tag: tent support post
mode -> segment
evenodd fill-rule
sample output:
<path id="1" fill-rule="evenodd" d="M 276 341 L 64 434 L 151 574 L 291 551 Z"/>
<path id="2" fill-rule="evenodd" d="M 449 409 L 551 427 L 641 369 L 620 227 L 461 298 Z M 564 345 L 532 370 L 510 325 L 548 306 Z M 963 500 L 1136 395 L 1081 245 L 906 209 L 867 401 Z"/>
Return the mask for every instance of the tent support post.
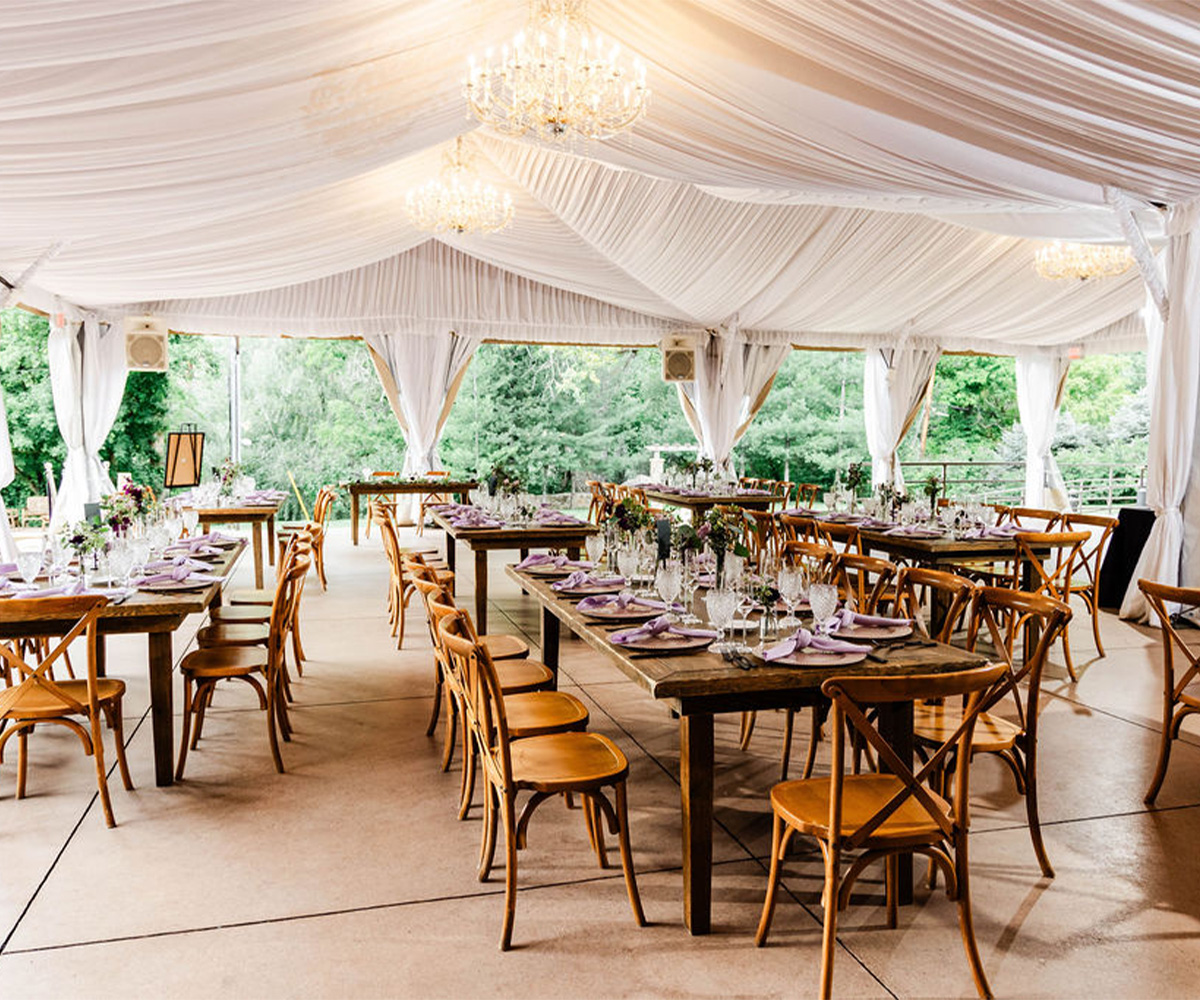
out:
<path id="1" fill-rule="evenodd" d="M 241 440 L 242 436 L 241 403 L 241 360 L 240 337 L 232 337 L 228 372 L 229 384 L 229 422 L 230 458 L 235 463 L 241 463 Z"/>

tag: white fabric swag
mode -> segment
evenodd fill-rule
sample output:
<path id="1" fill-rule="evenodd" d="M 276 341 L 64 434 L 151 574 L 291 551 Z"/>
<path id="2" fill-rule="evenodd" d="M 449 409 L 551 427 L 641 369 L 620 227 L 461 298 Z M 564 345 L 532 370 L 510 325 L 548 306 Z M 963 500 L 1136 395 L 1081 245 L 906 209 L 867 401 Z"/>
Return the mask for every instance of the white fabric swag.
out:
<path id="1" fill-rule="evenodd" d="M 436 334 L 395 333 L 384 336 L 369 335 L 365 337 L 366 344 L 383 362 L 394 383 L 398 418 L 407 444 L 403 475 L 420 475 L 438 467 L 437 444 L 461 377 L 483 337 L 446 331 Z"/>
<path id="2" fill-rule="evenodd" d="M 123 331 L 100 323 L 96 317 L 88 315 L 81 324 L 52 325 L 48 343 L 49 364 L 55 413 L 67 450 L 51 523 L 51 530 L 83 518 L 85 503 L 95 502 L 114 489 L 113 484 L 99 458 L 99 452 L 112 428 L 120 408 L 127 376 Z"/>
<path id="3" fill-rule="evenodd" d="M 918 413 L 941 353 L 941 348 L 922 341 L 904 339 L 898 347 L 866 351 L 865 359 L 864 388 L 864 418 L 868 448 L 872 458 L 872 482 L 874 486 L 890 482 L 903 491 L 904 478 L 896 456 L 899 446 Z"/>
<path id="4" fill-rule="evenodd" d="M 1063 398 L 1070 361 L 1065 355 L 1027 354 L 1016 357 L 1016 388 L 1019 418 L 1026 437 L 1026 454 L 1024 504 L 1029 507 L 1047 507 L 1064 511 L 1069 505 L 1065 483 L 1051 449 L 1059 411 Z"/>
<path id="5" fill-rule="evenodd" d="M 788 345 L 747 343 L 735 332 L 707 333 L 696 349 L 696 381 L 677 384 L 681 405 L 700 445 L 701 455 L 711 459 L 718 469 L 727 470 L 732 449 L 743 435 L 763 402 L 774 378 L 791 349 Z"/>
<path id="6" fill-rule="evenodd" d="M 1195 290 L 1200 289 L 1200 199 L 1172 206 L 1167 216 L 1168 240 L 1166 259 L 1168 307 L 1166 321 L 1160 325 L 1158 310 L 1150 304 L 1145 311 L 1150 343 L 1147 360 L 1150 395 L 1150 424 L 1147 471 L 1147 501 L 1156 513 L 1155 523 L 1139 558 L 1120 609 L 1121 617 L 1146 620 L 1149 609 L 1136 583 L 1144 578 L 1175 586 L 1180 580 L 1181 553 L 1196 552 L 1198 529 L 1194 523 L 1186 530 L 1182 508 L 1185 494 L 1189 494 L 1189 516 L 1193 522 L 1200 519 L 1200 487 L 1189 492 L 1189 480 L 1195 480 L 1194 453 L 1200 368 L 1200 302 Z M 1186 566 L 1183 584 L 1195 586 L 1200 567 Z"/>
<path id="7" fill-rule="evenodd" d="M 12 483 L 15 477 L 15 467 L 9 434 L 6 408 L 2 394 L 0 394 L 0 490 Z M 2 495 L 0 495 L 0 558 L 7 562 L 13 562 L 16 557 L 16 548 Z"/>

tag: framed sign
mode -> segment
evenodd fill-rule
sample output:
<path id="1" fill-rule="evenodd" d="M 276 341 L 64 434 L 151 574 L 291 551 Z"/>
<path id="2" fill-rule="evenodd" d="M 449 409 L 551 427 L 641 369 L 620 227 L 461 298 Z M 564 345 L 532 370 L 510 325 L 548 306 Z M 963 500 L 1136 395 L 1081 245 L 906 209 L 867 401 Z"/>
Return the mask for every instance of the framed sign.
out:
<path id="1" fill-rule="evenodd" d="M 195 424 L 184 424 L 179 432 L 168 432 L 166 469 L 164 480 L 164 487 L 191 487 L 199 485 L 201 480 L 204 439 L 204 433 L 197 430 Z"/>

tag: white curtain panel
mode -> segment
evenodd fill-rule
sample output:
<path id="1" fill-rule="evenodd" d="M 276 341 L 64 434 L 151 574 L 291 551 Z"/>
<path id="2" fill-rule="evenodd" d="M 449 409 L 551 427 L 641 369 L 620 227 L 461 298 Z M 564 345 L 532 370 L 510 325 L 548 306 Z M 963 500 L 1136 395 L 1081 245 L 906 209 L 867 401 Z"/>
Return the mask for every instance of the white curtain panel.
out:
<path id="1" fill-rule="evenodd" d="M 6 408 L 2 393 L 0 393 L 0 490 L 12 483 L 15 477 L 15 467 L 9 434 Z M 0 495 L 0 557 L 6 562 L 12 562 L 16 556 L 16 548 L 3 497 Z"/>
<path id="2" fill-rule="evenodd" d="M 900 444 L 919 410 L 941 353 L 940 347 L 910 337 L 895 347 L 868 350 L 865 355 L 864 388 L 864 418 L 868 446 L 872 459 L 872 483 L 876 486 L 883 483 L 892 483 L 899 489 L 903 490 L 904 478 L 896 456 Z"/>
<path id="3" fill-rule="evenodd" d="M 99 451 L 111 430 L 120 408 L 127 375 L 123 331 L 100 322 L 94 315 L 87 315 L 80 324 L 52 325 L 48 344 L 49 363 L 53 398 L 57 421 L 67 449 L 51 523 L 52 530 L 82 518 L 85 504 L 95 502 L 114 489 L 113 484 L 99 458 Z"/>
<path id="4" fill-rule="evenodd" d="M 735 330 L 723 333 L 707 333 L 696 348 L 696 381 L 677 385 L 684 411 L 697 434 L 702 455 L 711 459 L 718 469 L 728 471 L 732 449 L 748 427 L 757 400 L 791 351 L 788 345 L 747 343 Z"/>
<path id="5" fill-rule="evenodd" d="M 1147 501 L 1156 512 L 1156 520 L 1136 566 L 1120 610 L 1121 617 L 1145 621 L 1149 609 L 1136 584 L 1141 577 L 1175 586 L 1180 580 L 1180 562 L 1185 543 L 1184 499 L 1196 475 L 1195 448 L 1198 394 L 1200 390 L 1200 199 L 1170 207 L 1167 223 L 1169 238 L 1166 259 L 1166 283 L 1169 306 L 1168 316 L 1159 334 L 1156 307 L 1147 304 L 1147 325 L 1151 332 L 1147 364 L 1151 400 L 1147 474 Z M 1188 535 L 1194 548 L 1200 525 L 1200 499 L 1188 503 Z M 1196 568 L 1189 565 L 1186 576 L 1196 585 Z"/>
<path id="6" fill-rule="evenodd" d="M 402 427 L 407 446 L 403 475 L 420 475 L 438 467 L 437 448 L 449 394 L 481 342 L 481 337 L 444 331 L 438 334 L 395 333 L 384 336 L 369 335 L 365 339 L 367 344 L 383 360 L 394 380 L 403 417 Z"/>
<path id="7" fill-rule="evenodd" d="M 1016 357 L 1016 386 L 1019 418 L 1026 436 L 1026 452 L 1024 506 L 1065 510 L 1069 504 L 1065 483 L 1051 449 L 1070 363 L 1068 356 L 1052 354 L 1023 354 Z"/>

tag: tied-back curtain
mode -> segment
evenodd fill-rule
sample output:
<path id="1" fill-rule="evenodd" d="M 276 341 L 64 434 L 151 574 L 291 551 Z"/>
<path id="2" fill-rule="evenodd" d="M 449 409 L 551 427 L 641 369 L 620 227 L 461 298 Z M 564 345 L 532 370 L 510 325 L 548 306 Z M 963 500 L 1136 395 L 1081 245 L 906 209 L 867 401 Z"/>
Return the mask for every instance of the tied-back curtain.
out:
<path id="1" fill-rule="evenodd" d="M 1167 223 L 1168 237 L 1166 257 L 1168 316 L 1160 328 L 1157 309 L 1150 305 L 1145 311 L 1149 340 L 1147 368 L 1150 391 L 1150 424 L 1147 471 L 1147 501 L 1156 513 L 1155 522 L 1137 563 L 1120 609 L 1121 618 L 1147 619 L 1149 609 L 1136 583 L 1143 578 L 1176 586 L 1180 579 L 1180 562 L 1185 543 L 1185 525 L 1182 507 L 1193 472 L 1198 392 L 1200 388 L 1200 199 L 1170 207 Z M 1200 500 L 1188 506 L 1193 521 L 1197 517 Z M 1196 528 L 1186 532 L 1194 547 Z M 1193 496 L 1200 497 L 1200 489 L 1194 488 Z"/>
<path id="2" fill-rule="evenodd" d="M 48 342 L 49 365 L 56 418 L 67 449 L 51 525 L 52 530 L 82 518 L 85 504 L 95 502 L 114 489 L 113 484 L 99 458 L 99 451 L 112 428 L 120 408 L 127 375 L 122 331 L 100 322 L 95 316 L 86 316 L 82 324 L 53 325 Z"/>
<path id="3" fill-rule="evenodd" d="M 365 336 L 365 342 L 382 363 L 391 379 L 391 387 L 380 371 L 381 379 L 405 437 L 407 447 L 403 470 L 403 475 L 420 475 L 438 467 L 437 444 L 451 405 L 469 361 L 482 340 L 482 336 L 457 334 L 448 330 L 428 333 L 409 332 Z"/>
<path id="4" fill-rule="evenodd" d="M 1066 356 L 1046 354 L 1027 354 L 1016 357 L 1016 387 L 1019 417 L 1026 437 L 1026 457 L 1024 503 L 1027 507 L 1047 507 L 1064 511 L 1069 505 L 1065 483 L 1051 449 L 1059 411 L 1063 398 L 1070 361 Z"/>
<path id="5" fill-rule="evenodd" d="M 6 408 L 2 393 L 0 393 L 0 489 L 8 486 L 15 479 L 15 466 L 13 458 L 9 433 Z M 7 562 L 13 562 L 16 557 L 16 548 L 3 498 L 0 495 L 0 558 Z"/>
<path id="6" fill-rule="evenodd" d="M 711 459 L 718 470 L 727 470 L 732 449 L 741 438 L 764 401 L 775 376 L 791 349 L 789 345 L 749 343 L 734 333 L 722 334 L 709 333 L 701 342 L 696 351 L 696 377 L 694 382 L 677 384 L 681 406 L 699 442 L 702 455 Z"/>
<path id="7" fill-rule="evenodd" d="M 897 347 L 867 350 L 865 357 L 864 388 L 864 419 L 868 446 L 872 459 L 872 484 L 893 483 L 901 491 L 905 483 L 897 458 L 898 448 L 918 413 L 941 353 L 941 347 L 908 339 Z"/>

